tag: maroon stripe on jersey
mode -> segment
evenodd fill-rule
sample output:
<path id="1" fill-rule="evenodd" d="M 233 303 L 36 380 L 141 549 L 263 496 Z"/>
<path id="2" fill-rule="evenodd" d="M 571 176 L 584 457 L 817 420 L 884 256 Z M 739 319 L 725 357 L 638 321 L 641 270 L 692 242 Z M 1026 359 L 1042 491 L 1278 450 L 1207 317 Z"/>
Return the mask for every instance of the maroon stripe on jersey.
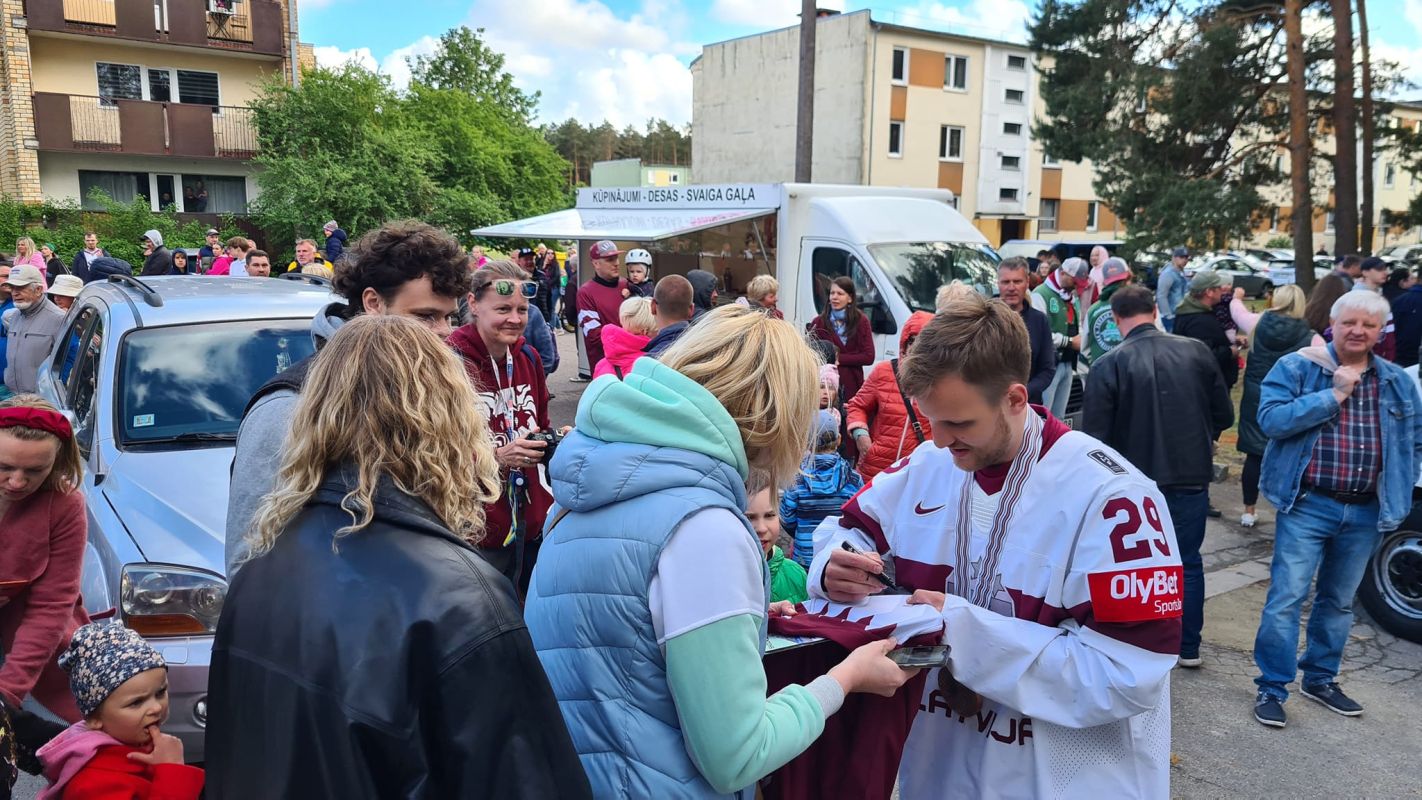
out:
<path id="1" fill-rule="evenodd" d="M 1114 623 L 1098 622 L 1093 617 L 1084 622 L 1085 626 L 1108 637 L 1139 648 L 1166 655 L 1179 655 L 1183 626 L 1181 616 L 1171 618 L 1129 623 Z"/>
<path id="2" fill-rule="evenodd" d="M 1032 596 L 1015 589 L 1006 588 L 1013 601 L 1015 618 L 1034 622 L 1049 627 L 1056 627 L 1063 621 L 1074 616 L 1072 612 L 1060 607 L 1046 604 L 1043 598 Z M 1089 603 L 1077 607 L 1082 610 L 1078 623 L 1085 619 Z"/>
<path id="3" fill-rule="evenodd" d="M 902 587 L 915 590 L 924 589 L 939 592 L 945 592 L 946 583 L 953 569 L 950 565 L 929 564 L 894 555 L 895 582 Z"/>
<path id="4" fill-rule="evenodd" d="M 844 505 L 839 524 L 843 529 L 857 529 L 867 533 L 873 538 L 877 552 L 881 554 L 886 553 L 890 550 L 889 544 L 878 521 L 862 510 L 858 502 L 859 498 L 870 486 L 866 486 Z"/>

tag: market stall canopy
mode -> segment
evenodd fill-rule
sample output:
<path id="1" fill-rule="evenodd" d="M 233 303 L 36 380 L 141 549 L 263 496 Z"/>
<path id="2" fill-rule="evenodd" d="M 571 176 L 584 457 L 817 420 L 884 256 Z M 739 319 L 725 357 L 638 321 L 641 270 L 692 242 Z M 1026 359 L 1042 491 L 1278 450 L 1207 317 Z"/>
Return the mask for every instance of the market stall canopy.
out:
<path id="1" fill-rule="evenodd" d="M 617 241 L 651 241 L 665 239 L 774 213 L 781 201 L 777 187 L 761 184 L 671 188 L 579 189 L 576 208 L 474 230 L 474 235 L 499 238 L 606 239 Z"/>

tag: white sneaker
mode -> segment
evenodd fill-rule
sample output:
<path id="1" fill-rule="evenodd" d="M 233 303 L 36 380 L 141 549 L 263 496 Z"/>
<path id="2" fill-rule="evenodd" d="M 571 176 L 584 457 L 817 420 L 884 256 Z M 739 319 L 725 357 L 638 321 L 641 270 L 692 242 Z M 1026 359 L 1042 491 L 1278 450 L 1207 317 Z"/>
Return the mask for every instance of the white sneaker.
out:
<path id="1" fill-rule="evenodd" d="M 1240 524 L 1244 527 L 1249 528 L 1254 527 L 1258 519 L 1257 514 L 1244 513 L 1240 519 Z"/>

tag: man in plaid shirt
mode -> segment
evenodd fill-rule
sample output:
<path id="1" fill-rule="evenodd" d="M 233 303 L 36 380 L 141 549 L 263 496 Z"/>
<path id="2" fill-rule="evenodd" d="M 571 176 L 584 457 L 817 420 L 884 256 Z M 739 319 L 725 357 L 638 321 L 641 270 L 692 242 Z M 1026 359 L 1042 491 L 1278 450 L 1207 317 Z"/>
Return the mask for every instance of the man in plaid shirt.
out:
<path id="1" fill-rule="evenodd" d="M 1362 715 L 1363 707 L 1344 694 L 1335 681 L 1352 622 L 1352 600 L 1382 532 L 1395 530 L 1410 511 L 1412 490 L 1422 467 L 1422 399 L 1415 383 L 1402 369 L 1372 353 L 1390 312 L 1386 299 L 1370 292 L 1349 292 L 1337 300 L 1332 309 L 1333 344 L 1307 349 L 1281 358 L 1263 381 L 1257 422 L 1271 441 L 1261 468 L 1260 491 L 1279 509 L 1270 587 L 1253 651 L 1260 672 L 1254 718 L 1267 726 L 1284 727 L 1287 687 L 1302 669 L 1301 694 L 1344 716 Z M 1316 573 L 1317 581 L 1302 660 L 1297 651 L 1301 611 Z"/>

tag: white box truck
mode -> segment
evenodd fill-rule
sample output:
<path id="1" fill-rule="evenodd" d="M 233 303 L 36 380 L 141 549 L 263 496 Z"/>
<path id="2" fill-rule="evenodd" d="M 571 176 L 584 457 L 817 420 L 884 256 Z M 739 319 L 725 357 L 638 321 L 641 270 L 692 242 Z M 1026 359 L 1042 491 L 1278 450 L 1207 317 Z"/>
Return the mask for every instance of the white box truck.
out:
<path id="1" fill-rule="evenodd" d="M 914 311 L 934 312 L 937 289 L 956 278 L 990 296 L 995 294 L 997 256 L 981 233 L 952 207 L 953 193 L 941 190 L 788 183 L 624 188 L 583 188 L 572 209 L 476 230 L 473 234 L 493 238 L 554 239 L 578 242 L 579 284 L 592 277 L 586 249 L 593 242 L 608 238 L 624 249 L 641 246 L 653 255 L 652 280 L 701 268 L 718 277 L 721 303 L 740 295 L 755 274 L 773 274 L 780 283 L 778 309 L 802 331 L 823 309 L 831 279 L 845 274 L 857 285 L 859 306 L 871 320 L 878 361 L 898 356 L 900 328 Z M 589 372 L 580 342 L 580 369 L 585 376 Z"/>

